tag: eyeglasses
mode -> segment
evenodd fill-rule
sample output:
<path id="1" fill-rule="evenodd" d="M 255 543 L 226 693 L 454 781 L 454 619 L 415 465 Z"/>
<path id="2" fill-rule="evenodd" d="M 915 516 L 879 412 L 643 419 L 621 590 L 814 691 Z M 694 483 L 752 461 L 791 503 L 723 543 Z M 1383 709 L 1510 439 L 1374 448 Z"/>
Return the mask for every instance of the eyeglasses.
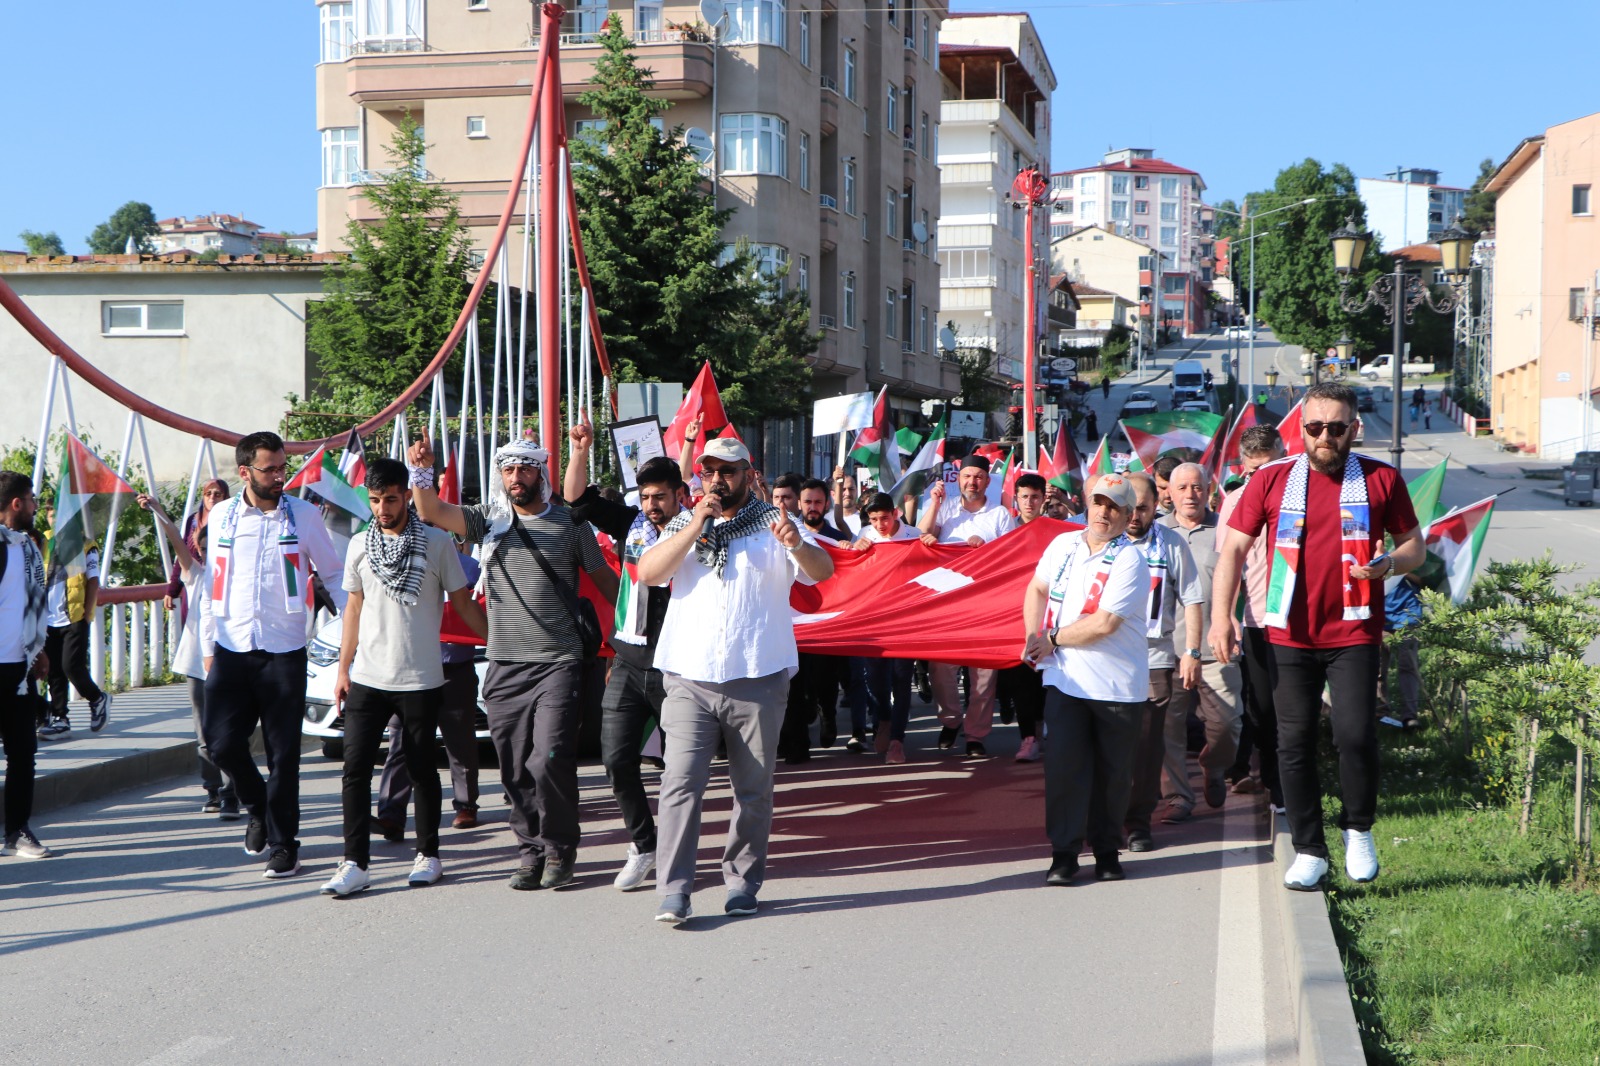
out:
<path id="1" fill-rule="evenodd" d="M 730 465 L 713 468 L 702 467 L 701 474 L 702 480 L 718 479 L 723 480 L 733 480 L 735 476 L 743 473 L 748 468 L 742 465 Z"/>
<path id="2" fill-rule="evenodd" d="M 1344 436 L 1351 427 L 1351 423 L 1340 421 L 1323 422 L 1319 421 L 1303 422 L 1303 431 L 1308 438 L 1315 439 L 1320 438 L 1326 432 L 1331 439 L 1338 439 Z"/>
<path id="3" fill-rule="evenodd" d="M 289 467 L 285 464 L 276 466 L 264 467 L 250 466 L 250 469 L 270 477 L 285 478 Z"/>

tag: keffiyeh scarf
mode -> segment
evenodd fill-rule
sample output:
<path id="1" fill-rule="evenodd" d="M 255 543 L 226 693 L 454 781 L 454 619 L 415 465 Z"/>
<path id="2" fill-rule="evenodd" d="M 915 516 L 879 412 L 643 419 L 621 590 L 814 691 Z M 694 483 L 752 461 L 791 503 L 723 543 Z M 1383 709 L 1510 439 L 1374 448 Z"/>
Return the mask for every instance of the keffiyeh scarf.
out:
<path id="1" fill-rule="evenodd" d="M 386 535 L 375 520 L 367 525 L 364 547 L 368 564 L 391 598 L 403 606 L 416 606 L 427 559 L 427 541 L 425 528 L 413 509 L 408 509 L 406 524 L 399 535 Z"/>
<path id="2" fill-rule="evenodd" d="M 23 580 L 25 596 L 21 630 L 21 640 L 26 664 L 31 665 L 45 645 L 47 631 L 45 569 L 41 552 L 28 534 L 0 526 L 0 550 L 6 550 L 13 544 L 20 546 L 24 569 Z"/>
<path id="3" fill-rule="evenodd" d="M 301 572 L 302 559 L 294 514 L 295 500 L 283 495 L 275 511 L 262 515 L 262 553 L 272 551 L 270 527 L 276 526 L 276 548 L 283 560 L 283 578 L 286 612 L 291 615 L 306 614 L 306 600 L 310 594 L 309 574 Z M 213 508 L 214 512 L 221 511 L 218 534 L 210 549 L 212 568 L 210 593 L 215 617 L 229 618 L 229 596 L 232 584 L 232 550 L 242 512 L 249 505 L 242 493 Z"/>
<path id="4" fill-rule="evenodd" d="M 1288 616 L 1297 588 L 1306 519 L 1307 486 L 1310 466 L 1308 457 L 1302 453 L 1293 463 L 1285 483 L 1279 508 L 1264 619 L 1268 627 L 1287 629 Z M 1352 580 L 1351 567 L 1368 565 L 1373 555 L 1369 506 L 1366 479 L 1357 456 L 1353 452 L 1347 456 L 1339 498 L 1339 517 L 1341 529 L 1341 570 L 1343 593 L 1343 620 L 1358 621 L 1371 618 L 1372 582 Z"/>
<path id="5" fill-rule="evenodd" d="M 782 512 L 771 504 L 752 498 L 731 518 L 725 521 L 708 523 L 694 542 L 694 553 L 698 561 L 710 568 L 717 577 L 722 578 L 729 550 L 733 541 L 765 531 Z M 661 536 L 670 537 L 688 526 L 694 518 L 693 511 L 683 510 L 671 520 Z"/>
<path id="6" fill-rule="evenodd" d="M 517 440 L 506 443 L 495 451 L 494 462 L 497 470 L 512 466 L 531 465 L 540 469 L 547 500 L 550 489 L 550 480 L 547 451 L 530 440 Z M 495 550 L 500 539 L 511 531 L 514 512 L 502 486 L 497 486 L 490 496 L 487 528 L 481 542 L 480 559 L 487 560 Z M 482 591 L 483 583 L 486 578 L 486 570 L 480 579 L 478 591 Z"/>

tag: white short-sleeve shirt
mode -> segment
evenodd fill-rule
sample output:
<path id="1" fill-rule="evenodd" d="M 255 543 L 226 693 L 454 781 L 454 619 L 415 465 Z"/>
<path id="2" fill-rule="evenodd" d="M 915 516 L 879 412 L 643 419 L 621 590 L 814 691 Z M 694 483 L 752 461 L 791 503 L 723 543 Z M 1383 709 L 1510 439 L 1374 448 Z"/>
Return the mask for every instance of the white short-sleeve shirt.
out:
<path id="1" fill-rule="evenodd" d="M 1116 553 L 1098 607 L 1124 619 L 1113 634 L 1086 646 L 1058 648 L 1043 669 L 1043 682 L 1078 698 L 1127 703 L 1146 701 L 1149 693 L 1148 652 L 1145 632 L 1149 578 L 1148 564 L 1136 546 L 1124 544 Z M 1083 530 L 1060 534 L 1047 546 L 1036 568 L 1035 578 L 1049 585 L 1053 625 L 1063 628 L 1078 619 L 1092 584 L 1102 567 L 1106 548 L 1092 554 Z"/>
<path id="2" fill-rule="evenodd" d="M 940 531 L 939 542 L 945 544 L 964 544 L 975 535 L 986 543 L 994 540 L 1017 527 L 1016 519 L 1006 507 L 997 504 L 987 505 L 976 512 L 965 509 L 957 495 L 946 499 L 940 508 L 937 518 Z"/>

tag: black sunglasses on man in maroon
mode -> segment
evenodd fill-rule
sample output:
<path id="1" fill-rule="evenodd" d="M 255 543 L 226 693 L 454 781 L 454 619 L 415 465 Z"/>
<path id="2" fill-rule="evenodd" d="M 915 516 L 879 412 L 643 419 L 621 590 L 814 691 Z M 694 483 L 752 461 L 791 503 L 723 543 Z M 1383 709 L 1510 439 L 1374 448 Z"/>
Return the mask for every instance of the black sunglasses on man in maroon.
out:
<path id="1" fill-rule="evenodd" d="M 1326 432 L 1331 439 L 1338 439 L 1344 436 L 1351 427 L 1351 423 L 1340 421 L 1324 422 L 1320 421 L 1304 422 L 1302 428 L 1306 436 L 1312 439 L 1320 438 Z"/>

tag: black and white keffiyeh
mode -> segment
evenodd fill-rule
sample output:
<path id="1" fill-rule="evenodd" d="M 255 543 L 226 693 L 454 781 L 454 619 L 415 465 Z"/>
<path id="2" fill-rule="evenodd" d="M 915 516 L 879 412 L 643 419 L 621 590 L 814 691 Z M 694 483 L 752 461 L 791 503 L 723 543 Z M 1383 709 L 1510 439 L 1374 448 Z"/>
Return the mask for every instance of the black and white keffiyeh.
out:
<path id="1" fill-rule="evenodd" d="M 28 534 L 0 525 L 0 552 L 12 544 L 20 546 L 24 569 L 24 609 L 21 624 L 21 638 L 25 660 L 30 666 L 43 648 L 47 634 L 46 601 L 46 574 L 41 552 Z"/>
<path id="2" fill-rule="evenodd" d="M 710 568 L 717 577 L 722 577 L 729 549 L 733 541 L 765 531 L 782 512 L 771 504 L 752 498 L 729 521 L 708 523 L 694 542 L 694 550 L 697 560 Z M 660 536 L 669 537 L 685 528 L 695 518 L 691 510 L 683 510 L 671 520 Z"/>
<path id="3" fill-rule="evenodd" d="M 406 525 L 399 536 L 384 535 L 376 520 L 368 524 L 366 531 L 365 549 L 368 563 L 392 599 L 407 607 L 416 605 L 427 560 L 426 528 L 412 509 L 408 509 Z"/>

